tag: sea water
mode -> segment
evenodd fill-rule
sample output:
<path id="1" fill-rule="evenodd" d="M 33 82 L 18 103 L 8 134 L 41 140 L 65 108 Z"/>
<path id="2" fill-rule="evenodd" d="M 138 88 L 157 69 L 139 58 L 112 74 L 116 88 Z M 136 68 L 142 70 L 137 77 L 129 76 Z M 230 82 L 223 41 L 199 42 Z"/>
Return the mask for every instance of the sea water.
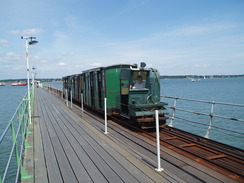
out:
<path id="1" fill-rule="evenodd" d="M 9 122 L 12 118 L 17 108 L 23 99 L 27 92 L 27 86 L 11 86 L 10 84 L 6 84 L 6 86 L 0 86 L 0 136 L 2 135 Z M 0 145 L 0 169 L 1 177 L 6 166 L 9 156 L 13 143 L 13 139 L 11 134 L 11 130 L 8 130 L 5 137 Z M 6 182 L 14 182 L 17 168 L 17 164 L 15 163 L 11 163 L 10 166 L 7 176 Z M 16 157 L 14 156 L 11 161 L 12 162 L 16 161 Z"/>
<path id="2" fill-rule="evenodd" d="M 244 78 L 213 78 L 211 79 L 203 79 L 192 82 L 188 79 L 169 79 L 161 80 L 162 88 L 161 94 L 165 96 L 169 96 L 200 100 L 215 102 L 220 102 L 229 103 L 240 104 L 244 105 Z M 244 122 L 232 120 L 228 120 L 216 117 L 213 117 L 212 122 L 212 127 L 209 134 L 209 138 L 229 145 L 244 149 L 244 137 L 243 133 L 244 129 Z M 210 116 L 206 116 L 193 114 L 181 111 L 176 109 L 175 115 L 185 119 L 180 119 L 176 118 L 173 123 L 174 128 L 175 127 L 204 137 L 206 135 L 210 120 Z M 213 114 L 230 118 L 240 119 L 244 120 L 244 107 L 238 107 L 226 105 L 222 105 L 214 104 L 213 109 Z M 212 104 L 205 103 L 193 102 L 181 100 L 177 100 L 176 104 L 176 108 L 178 108 L 196 112 L 199 112 L 207 114 L 211 113 Z M 170 107 L 174 105 L 174 100 L 165 98 L 163 101 L 168 102 Z M 169 108 L 169 116 L 172 115 L 173 110 Z M 171 120 L 167 120 L 167 124 L 169 124 Z"/>

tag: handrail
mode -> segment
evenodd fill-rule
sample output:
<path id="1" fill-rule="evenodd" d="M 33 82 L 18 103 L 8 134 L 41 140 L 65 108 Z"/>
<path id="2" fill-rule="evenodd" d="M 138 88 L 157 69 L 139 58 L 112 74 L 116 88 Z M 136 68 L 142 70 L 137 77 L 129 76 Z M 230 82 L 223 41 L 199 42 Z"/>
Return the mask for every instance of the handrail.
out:
<path id="1" fill-rule="evenodd" d="M 210 101 L 200 100 L 195 99 L 183 98 L 179 97 L 167 96 L 160 96 L 164 98 L 177 99 L 189 101 L 191 101 L 205 103 L 215 104 L 228 105 L 243 107 L 244 107 L 244 105 L 242 104 L 227 103 L 221 102 Z"/>
<path id="2" fill-rule="evenodd" d="M 221 105 L 225 105 L 239 107 L 244 107 L 244 105 L 242 104 L 237 104 L 220 102 L 210 101 L 201 100 L 185 98 L 176 97 L 168 96 L 161 96 L 163 99 L 164 101 L 164 98 L 168 99 L 172 99 L 175 101 L 174 102 L 173 106 L 168 106 L 168 108 L 173 110 L 171 116 L 168 117 L 171 119 L 169 126 L 173 127 L 173 123 L 176 118 L 192 123 L 205 126 L 207 125 L 199 122 L 193 121 L 192 121 L 188 119 L 184 119 L 176 115 L 176 111 L 180 111 L 197 115 L 209 116 L 210 120 L 208 126 L 208 128 L 204 137 L 207 138 L 209 138 L 210 132 L 213 126 L 216 129 L 224 131 L 223 133 L 230 132 L 231 134 L 227 133 L 229 135 L 237 136 L 232 134 L 244 135 L 244 133 L 229 129 L 227 129 L 212 125 L 213 119 L 214 118 L 218 118 L 235 121 L 242 122 L 244 122 L 244 119 L 239 119 L 235 117 L 231 117 L 220 115 L 218 115 L 214 114 L 214 107 L 216 104 Z M 177 101 L 178 101 L 181 100 L 193 102 L 206 103 L 211 105 L 211 110 L 209 114 L 202 112 L 195 111 L 183 108 L 182 106 L 180 107 L 176 107 Z"/>
<path id="3" fill-rule="evenodd" d="M 25 175 L 26 176 L 30 178 L 32 177 L 27 175 L 22 165 L 23 153 L 25 149 L 25 141 L 28 125 L 29 120 L 28 99 L 27 93 L 19 104 L 7 126 L 3 132 L 0 138 L 0 153 L 5 153 L 2 151 L 7 148 L 10 149 L 9 155 L 7 159 L 6 157 L 7 162 L 5 163 L 1 163 L 0 176 L 0 183 L 9 182 L 13 182 L 12 178 L 13 179 L 15 179 L 15 183 L 19 182 L 20 180 L 20 175 L 21 177 L 21 181 Z M 33 102 L 33 90 L 30 90 L 31 98 L 31 102 Z M 12 144 L 9 140 L 8 137 L 12 137 Z M 13 176 L 13 171 L 15 175 L 15 177 L 13 177 Z M 5 148 L 1 147 L 2 146 L 6 147 Z"/>

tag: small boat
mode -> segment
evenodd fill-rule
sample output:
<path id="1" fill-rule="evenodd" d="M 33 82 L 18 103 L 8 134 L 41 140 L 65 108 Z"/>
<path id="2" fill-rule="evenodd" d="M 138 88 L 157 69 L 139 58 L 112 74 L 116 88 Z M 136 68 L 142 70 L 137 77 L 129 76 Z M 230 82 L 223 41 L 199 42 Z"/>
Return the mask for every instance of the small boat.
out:
<path id="1" fill-rule="evenodd" d="M 5 86 L 5 84 L 0 82 L 0 86 Z"/>
<path id="2" fill-rule="evenodd" d="M 28 83 L 18 82 L 16 83 L 12 83 L 11 86 L 26 86 L 27 84 Z"/>

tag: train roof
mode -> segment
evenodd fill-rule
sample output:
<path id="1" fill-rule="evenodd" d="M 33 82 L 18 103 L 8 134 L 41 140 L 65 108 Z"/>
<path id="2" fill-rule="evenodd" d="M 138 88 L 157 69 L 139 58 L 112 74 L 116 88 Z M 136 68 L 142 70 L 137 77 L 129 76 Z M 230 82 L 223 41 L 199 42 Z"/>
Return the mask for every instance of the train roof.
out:
<path id="1" fill-rule="evenodd" d="M 81 75 L 82 73 L 78 74 L 76 74 L 65 76 L 62 77 L 62 79 L 69 77 L 73 77 Z"/>
<path id="2" fill-rule="evenodd" d="M 115 64 L 117 65 L 112 65 L 105 67 L 101 67 L 89 69 L 82 72 L 83 73 L 92 72 L 105 69 L 120 68 L 130 68 L 131 67 L 136 68 L 136 65 L 126 64 Z"/>
<path id="3" fill-rule="evenodd" d="M 97 67 L 99 68 L 94 68 L 83 71 L 81 72 L 83 73 L 92 72 L 100 70 L 101 70 L 105 67 Z"/>
<path id="4" fill-rule="evenodd" d="M 134 68 L 138 68 L 137 67 L 134 63 L 134 65 L 128 64 L 115 64 L 117 65 L 112 65 L 105 67 L 99 67 L 86 70 L 79 74 L 75 74 L 62 77 L 62 79 L 69 77 L 74 77 L 80 75 L 84 73 L 92 72 L 96 71 L 109 69 L 116 68 L 132 68 L 130 67 Z"/>
<path id="5" fill-rule="evenodd" d="M 105 67 L 104 69 L 118 68 L 130 68 L 131 67 L 136 68 L 136 65 L 126 64 L 116 64 L 118 65 L 113 65 Z"/>

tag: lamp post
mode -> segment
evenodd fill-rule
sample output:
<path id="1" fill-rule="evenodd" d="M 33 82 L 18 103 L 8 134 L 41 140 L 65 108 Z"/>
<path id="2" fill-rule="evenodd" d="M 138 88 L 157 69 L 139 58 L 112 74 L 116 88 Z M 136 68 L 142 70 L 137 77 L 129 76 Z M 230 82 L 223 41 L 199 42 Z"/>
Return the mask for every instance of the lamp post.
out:
<path id="1" fill-rule="evenodd" d="M 25 39 L 26 41 L 26 61 L 27 73 L 27 77 L 28 93 L 28 106 L 29 120 L 29 124 L 31 124 L 31 106 L 30 102 L 31 104 L 30 97 L 30 80 L 29 82 L 30 78 L 29 80 L 30 74 L 29 64 L 28 51 L 29 45 L 33 45 L 39 42 L 31 39 L 36 39 L 36 37 L 23 37 L 22 35 L 21 39 Z"/>

